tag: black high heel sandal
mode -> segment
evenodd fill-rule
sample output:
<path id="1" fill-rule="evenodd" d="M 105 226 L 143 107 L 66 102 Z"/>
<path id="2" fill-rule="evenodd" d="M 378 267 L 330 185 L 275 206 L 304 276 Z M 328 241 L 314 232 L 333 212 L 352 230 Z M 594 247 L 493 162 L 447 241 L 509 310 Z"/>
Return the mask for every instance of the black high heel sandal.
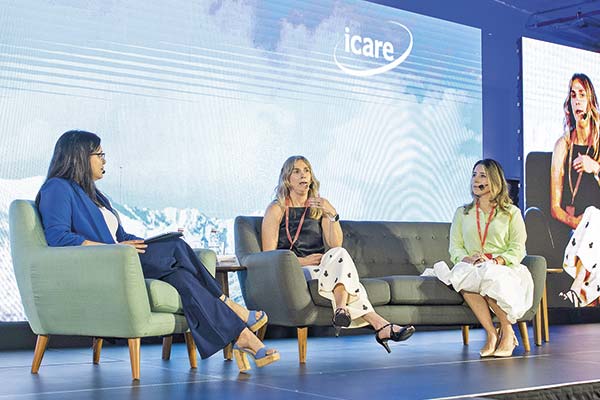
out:
<path id="1" fill-rule="evenodd" d="M 388 344 L 388 339 L 396 342 L 404 341 L 411 337 L 415 331 L 414 326 L 410 325 L 401 327 L 400 331 L 394 331 L 393 328 L 395 326 L 400 326 L 392 323 L 388 323 L 379 329 L 375 331 L 375 337 L 377 342 L 385 348 L 388 353 L 391 353 L 391 350 Z M 378 333 L 387 327 L 389 327 L 390 331 L 390 335 L 389 338 L 385 338 L 383 339 L 379 337 Z"/>
<path id="2" fill-rule="evenodd" d="M 578 308 L 581 307 L 582 301 L 578 294 L 574 290 L 570 290 L 566 293 L 562 292 L 559 293 L 559 297 L 563 300 L 569 301 L 573 304 L 574 308 Z"/>
<path id="3" fill-rule="evenodd" d="M 335 310 L 335 312 L 332 321 L 333 325 L 335 329 L 335 336 L 338 337 L 340 332 L 342 328 L 349 327 L 351 323 L 351 317 L 347 309 L 340 307 Z"/>

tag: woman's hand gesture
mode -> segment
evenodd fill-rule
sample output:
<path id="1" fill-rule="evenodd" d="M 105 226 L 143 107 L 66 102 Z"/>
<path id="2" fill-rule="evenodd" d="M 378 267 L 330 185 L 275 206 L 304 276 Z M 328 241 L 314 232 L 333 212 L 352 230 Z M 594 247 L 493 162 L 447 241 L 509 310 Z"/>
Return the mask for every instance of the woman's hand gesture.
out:
<path id="1" fill-rule="evenodd" d="M 143 240 L 138 239 L 136 240 L 130 240 L 121 242 L 118 244 L 123 244 L 133 246 L 139 254 L 140 253 L 145 253 L 145 249 L 149 246 L 143 242 L 145 241 Z"/>
<path id="2" fill-rule="evenodd" d="M 319 253 L 315 253 L 304 257 L 298 257 L 299 263 L 303 266 L 310 266 L 319 265 L 321 261 L 323 254 Z"/>
<path id="3" fill-rule="evenodd" d="M 578 153 L 578 157 L 573 161 L 573 167 L 578 173 L 582 172 L 591 173 L 596 173 L 600 167 L 597 161 L 587 155 L 583 155 L 580 153 Z"/>
<path id="4" fill-rule="evenodd" d="M 337 213 L 335 209 L 328 200 L 322 197 L 312 197 L 308 199 L 308 206 L 311 207 L 318 208 L 322 209 L 323 213 L 326 217 L 330 218 L 334 217 Z"/>

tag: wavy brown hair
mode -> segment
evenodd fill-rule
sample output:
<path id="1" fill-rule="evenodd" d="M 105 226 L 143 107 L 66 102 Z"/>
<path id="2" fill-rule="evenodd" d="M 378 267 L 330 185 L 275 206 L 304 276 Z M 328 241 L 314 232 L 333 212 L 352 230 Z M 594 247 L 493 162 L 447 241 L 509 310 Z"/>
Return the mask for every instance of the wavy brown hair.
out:
<path id="1" fill-rule="evenodd" d="M 576 73 L 570 78 L 568 92 L 563 107 L 565 115 L 564 120 L 565 134 L 565 138 L 568 148 L 571 144 L 571 136 L 576 127 L 576 120 L 571 105 L 571 93 L 573 85 L 577 80 L 581 83 L 585 90 L 589 109 L 588 116 L 590 119 L 590 131 L 592 135 L 593 158 L 598 161 L 600 150 L 600 114 L 598 104 L 598 99 L 593 84 L 588 76 L 582 73 Z"/>
<path id="2" fill-rule="evenodd" d="M 508 184 L 505 178 L 504 172 L 500 164 L 496 161 L 492 159 L 483 159 L 476 162 L 473 167 L 473 172 L 478 165 L 482 165 L 485 171 L 487 177 L 490 190 L 491 198 L 490 202 L 494 205 L 498 207 L 501 211 L 508 212 L 509 208 L 512 203 L 512 201 L 509 195 Z M 468 214 L 469 210 L 473 208 L 477 200 L 477 196 L 473 193 L 472 186 L 471 189 L 472 202 L 464 206 L 464 214 Z"/>
<path id="3" fill-rule="evenodd" d="M 319 193 L 320 183 L 315 176 L 312 166 L 308 160 L 308 159 L 300 155 L 296 155 L 288 158 L 284 163 L 281 169 L 279 177 L 278 184 L 275 189 L 275 197 L 274 201 L 284 209 L 286 206 L 286 200 L 290 195 L 290 181 L 289 179 L 293 171 L 295 162 L 298 161 L 303 161 L 308 167 L 311 174 L 311 182 L 309 186 L 309 190 L 308 197 L 319 197 Z M 312 208 L 311 206 L 309 216 L 314 219 L 320 219 L 322 216 L 322 210 L 318 208 Z"/>

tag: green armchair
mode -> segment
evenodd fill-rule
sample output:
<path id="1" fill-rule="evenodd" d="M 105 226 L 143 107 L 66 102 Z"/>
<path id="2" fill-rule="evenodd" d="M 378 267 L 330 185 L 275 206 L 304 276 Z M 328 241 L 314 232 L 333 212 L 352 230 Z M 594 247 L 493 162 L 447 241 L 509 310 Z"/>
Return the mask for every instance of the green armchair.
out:
<path id="1" fill-rule="evenodd" d="M 40 218 L 35 203 L 25 200 L 14 200 L 10 206 L 9 219 L 11 251 L 16 279 L 26 315 L 32 330 L 37 336 L 31 373 L 38 372 L 50 335 L 73 335 L 94 337 L 93 361 L 96 365 L 99 361 L 103 337 L 128 338 L 133 380 L 140 378 L 140 341 L 141 337 L 165 336 L 163 343 L 163 358 L 169 359 L 172 334 L 184 333 L 191 367 L 196 369 L 197 363 L 195 346 L 182 311 L 180 298 L 176 290 L 166 282 L 144 279 L 139 259 L 134 248 L 126 245 L 112 245 L 61 247 L 49 247 L 46 242 Z M 214 252 L 201 249 L 198 254 L 214 276 L 216 258 Z"/>

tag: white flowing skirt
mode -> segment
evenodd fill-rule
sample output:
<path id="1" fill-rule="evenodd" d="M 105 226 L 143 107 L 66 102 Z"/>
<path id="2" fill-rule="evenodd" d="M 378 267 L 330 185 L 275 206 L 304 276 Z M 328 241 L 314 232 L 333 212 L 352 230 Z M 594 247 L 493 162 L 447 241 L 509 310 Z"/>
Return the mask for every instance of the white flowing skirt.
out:
<path id="1" fill-rule="evenodd" d="M 507 319 L 513 324 L 530 309 L 533 303 L 533 281 L 529 270 L 524 265 L 510 266 L 501 265 L 491 262 L 475 265 L 464 262 L 459 262 L 450 270 L 444 261 L 435 264 L 433 269 L 434 275 L 447 285 L 452 285 L 457 292 L 463 291 L 478 293 L 483 296 L 487 296 L 495 300 L 502 310 L 507 313 Z"/>
<path id="2" fill-rule="evenodd" d="M 574 280 L 570 290 L 577 294 L 577 300 L 575 306 L 583 307 L 589 304 L 600 296 L 600 277 L 598 273 L 600 262 L 600 210 L 590 205 L 585 211 L 581 221 L 572 235 L 566 248 L 563 263 L 563 268 Z"/>
<path id="3" fill-rule="evenodd" d="M 343 284 L 349 295 L 347 307 L 351 317 L 351 324 L 348 328 L 356 328 L 369 324 L 361 317 L 368 313 L 374 311 L 372 306 L 368 299 L 364 286 L 360 283 L 358 273 L 355 265 L 350 255 L 344 248 L 338 247 L 329 250 L 322 257 L 320 265 L 316 266 L 308 266 L 302 267 L 307 280 L 318 279 L 319 291 L 320 295 L 330 300 L 334 311 L 336 307 L 333 290 L 336 285 Z"/>

